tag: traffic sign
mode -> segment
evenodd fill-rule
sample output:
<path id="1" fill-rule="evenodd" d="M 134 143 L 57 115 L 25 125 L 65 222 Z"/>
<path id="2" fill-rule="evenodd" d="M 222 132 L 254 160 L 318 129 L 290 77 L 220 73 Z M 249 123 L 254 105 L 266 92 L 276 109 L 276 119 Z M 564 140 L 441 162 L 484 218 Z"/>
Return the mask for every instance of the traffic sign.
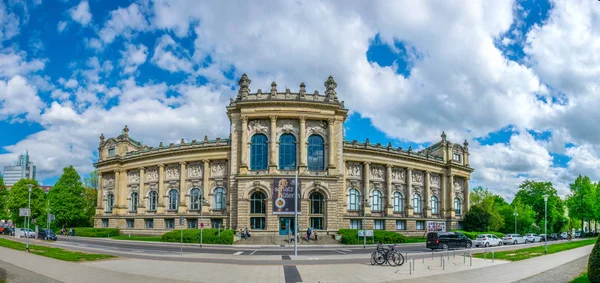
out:
<path id="1" fill-rule="evenodd" d="M 200 224 L 201 229 L 202 228 L 204 227 L 204 223 L 202 221 Z"/>
<path id="2" fill-rule="evenodd" d="M 30 209 L 24 208 L 20 208 L 19 211 L 19 216 L 23 216 L 27 217 L 30 216 Z"/>

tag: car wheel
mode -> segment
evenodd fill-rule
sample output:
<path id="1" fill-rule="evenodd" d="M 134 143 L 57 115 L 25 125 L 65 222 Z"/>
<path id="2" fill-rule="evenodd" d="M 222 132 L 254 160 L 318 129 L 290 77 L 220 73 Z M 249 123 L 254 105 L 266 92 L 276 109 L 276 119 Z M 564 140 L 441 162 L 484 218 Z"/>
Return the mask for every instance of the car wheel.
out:
<path id="1" fill-rule="evenodd" d="M 48 238 L 47 236 L 43 238 L 45 239 L 43 240 L 46 240 L 47 242 Z"/>
<path id="2" fill-rule="evenodd" d="M 472 243 L 471 242 L 467 242 L 466 244 L 466 248 L 469 249 L 472 247 Z"/>
<path id="3" fill-rule="evenodd" d="M 486 242 L 484 247 L 489 247 L 490 246 L 489 243 Z"/>
<path id="4" fill-rule="evenodd" d="M 448 250 L 448 245 L 447 244 L 443 244 L 442 246 L 442 250 Z"/>
<path id="5" fill-rule="evenodd" d="M 499 241 L 498 246 L 502 246 L 503 244 L 503 242 L 501 241 Z"/>

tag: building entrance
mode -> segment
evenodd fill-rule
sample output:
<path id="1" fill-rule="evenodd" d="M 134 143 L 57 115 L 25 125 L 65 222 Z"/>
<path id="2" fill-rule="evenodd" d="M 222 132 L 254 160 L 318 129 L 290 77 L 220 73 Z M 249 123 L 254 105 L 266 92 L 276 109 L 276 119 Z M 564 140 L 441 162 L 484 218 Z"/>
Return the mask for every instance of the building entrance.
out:
<path id="1" fill-rule="evenodd" d="M 279 234 L 282 235 L 290 235 L 288 234 L 292 231 L 294 231 L 294 218 L 290 217 L 280 217 L 279 220 Z"/>

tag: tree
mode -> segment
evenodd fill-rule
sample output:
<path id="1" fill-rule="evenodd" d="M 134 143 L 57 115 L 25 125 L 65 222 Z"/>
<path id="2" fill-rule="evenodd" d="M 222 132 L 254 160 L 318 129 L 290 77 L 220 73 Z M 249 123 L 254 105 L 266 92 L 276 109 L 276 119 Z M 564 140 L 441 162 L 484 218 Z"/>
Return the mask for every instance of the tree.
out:
<path id="1" fill-rule="evenodd" d="M 481 205 L 473 205 L 470 209 L 465 215 L 464 222 L 466 231 L 470 231 L 483 232 L 488 231 L 490 226 L 491 220 L 491 214 Z"/>
<path id="2" fill-rule="evenodd" d="M 5 186 L 4 182 L 3 177 L 4 176 L 0 175 L 0 220 L 5 220 L 9 217 L 8 212 L 8 195 L 9 193 Z"/>
<path id="3" fill-rule="evenodd" d="M 590 255 L 588 265 L 588 279 L 593 283 L 600 283 L 600 235 Z"/>
<path id="4" fill-rule="evenodd" d="M 534 226 L 535 220 L 535 213 L 531 206 L 524 204 L 520 200 L 515 198 L 510 206 L 502 206 L 500 213 L 504 217 L 505 224 L 501 231 L 501 232 L 506 233 L 515 233 L 515 218 L 514 213 L 516 212 L 518 214 L 516 218 L 517 228 L 517 233 L 525 234 L 531 232 L 539 233 L 539 227 Z"/>
<path id="5" fill-rule="evenodd" d="M 596 193 L 597 185 L 594 185 L 588 177 L 579 175 L 576 179 L 570 186 L 571 194 L 568 195 L 566 202 L 569 212 L 569 217 L 581 220 L 582 230 L 584 226 L 584 221 L 588 220 L 589 221 L 596 218 L 596 212 L 597 206 L 595 197 Z"/>
<path id="6" fill-rule="evenodd" d="M 85 184 L 88 188 L 97 189 L 98 181 L 98 173 L 96 169 L 89 174 L 89 177 L 84 178 L 84 182 Z"/>
<path id="7" fill-rule="evenodd" d="M 79 175 L 73 167 L 70 166 L 63 169 L 63 173 L 57 182 L 49 192 L 50 206 L 52 211 L 56 216 L 56 223 L 60 226 L 88 226 L 88 217 L 86 211 L 86 198 L 85 189 L 82 183 Z"/>
<path id="8" fill-rule="evenodd" d="M 85 199 L 86 203 L 85 212 L 87 218 L 87 222 L 86 226 L 93 226 L 95 213 L 97 202 L 97 190 L 95 189 L 89 188 L 85 188 Z"/>
<path id="9" fill-rule="evenodd" d="M 520 189 L 515 196 L 515 200 L 517 200 L 525 205 L 529 206 L 533 209 L 535 216 L 534 221 L 538 226 L 543 228 L 543 226 L 545 219 L 545 210 L 544 195 L 549 195 L 547 206 L 547 216 L 549 233 L 553 231 L 558 233 L 566 224 L 564 204 L 551 182 L 538 182 L 526 180 L 519 187 Z"/>
<path id="10" fill-rule="evenodd" d="M 471 195 L 471 206 L 478 206 L 482 209 L 486 211 L 489 218 L 489 222 L 486 226 L 486 231 L 490 230 L 493 231 L 499 231 L 504 225 L 504 219 L 499 211 L 502 206 L 508 205 L 503 198 L 490 192 L 488 189 L 484 189 L 481 187 L 477 187 L 472 190 Z M 480 230 L 473 230 L 476 231 L 482 231 Z"/>
<path id="11" fill-rule="evenodd" d="M 14 184 L 9 191 L 8 198 L 8 206 L 10 219 L 14 221 L 16 226 L 20 223 L 24 223 L 26 217 L 19 217 L 19 208 L 28 208 L 29 194 L 27 185 L 32 183 L 33 187 L 31 193 L 31 220 L 35 219 L 37 225 L 44 226 L 46 222 L 46 194 L 38 185 L 36 180 L 22 179 Z"/>

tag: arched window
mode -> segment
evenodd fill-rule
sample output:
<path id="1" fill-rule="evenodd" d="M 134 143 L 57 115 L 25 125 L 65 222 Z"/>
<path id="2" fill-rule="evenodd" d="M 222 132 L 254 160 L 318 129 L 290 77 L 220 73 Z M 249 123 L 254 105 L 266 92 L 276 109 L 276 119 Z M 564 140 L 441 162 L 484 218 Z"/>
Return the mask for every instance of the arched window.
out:
<path id="1" fill-rule="evenodd" d="M 110 213 L 111 213 L 114 205 L 114 195 L 111 193 L 107 195 L 106 199 L 106 203 L 105 212 Z"/>
<path id="2" fill-rule="evenodd" d="M 171 189 L 173 190 L 170 190 L 168 195 L 169 199 L 168 211 L 169 210 L 177 210 L 178 208 L 179 196 L 179 192 L 175 189 Z"/>
<path id="3" fill-rule="evenodd" d="M 377 212 L 378 211 L 382 211 L 382 195 L 381 191 L 377 190 L 372 190 L 371 193 L 371 211 Z"/>
<path id="4" fill-rule="evenodd" d="M 284 134 L 280 136 L 279 147 L 279 166 L 281 170 L 296 170 L 296 138 L 291 134 Z"/>
<path id="5" fill-rule="evenodd" d="M 398 192 L 395 192 L 393 198 L 393 211 L 396 212 L 402 212 L 403 210 L 403 202 L 404 202 L 402 193 Z"/>
<path id="6" fill-rule="evenodd" d="M 149 194 L 149 198 L 148 202 L 149 202 L 148 210 L 151 211 L 156 211 L 157 207 L 158 195 L 156 191 L 151 191 Z"/>
<path id="7" fill-rule="evenodd" d="M 251 195 L 250 202 L 250 213 L 253 214 L 265 214 L 266 212 L 266 204 L 265 199 L 266 201 L 266 196 L 264 193 L 260 192 L 255 192 Z"/>
<path id="8" fill-rule="evenodd" d="M 353 188 L 348 191 L 348 205 L 347 209 L 350 211 L 355 211 L 359 210 L 359 191 L 356 189 Z"/>
<path id="9" fill-rule="evenodd" d="M 318 192 L 313 192 L 310 196 L 310 213 L 313 214 L 324 214 L 324 195 Z"/>
<path id="10" fill-rule="evenodd" d="M 135 212 L 137 212 L 139 199 L 139 196 L 137 192 L 132 192 L 130 196 L 130 211 Z"/>
<path id="11" fill-rule="evenodd" d="M 430 204 L 431 208 L 431 213 L 434 214 L 439 214 L 439 202 L 437 197 L 435 196 L 431 196 Z"/>
<path id="12" fill-rule="evenodd" d="M 414 194 L 413 199 L 413 213 L 422 213 L 421 196 L 418 194 Z"/>
<path id="13" fill-rule="evenodd" d="M 198 188 L 193 188 L 190 192 L 190 210 L 200 210 L 201 208 L 201 201 L 202 197 L 201 190 Z"/>
<path id="14" fill-rule="evenodd" d="M 460 215 L 461 213 L 462 202 L 460 198 L 459 199 L 458 197 L 454 199 L 454 205 L 455 213 L 456 215 Z"/>
<path id="15" fill-rule="evenodd" d="M 225 192 L 224 188 L 220 187 L 214 190 L 213 199 L 213 209 L 216 210 L 221 210 L 225 209 Z"/>
<path id="16" fill-rule="evenodd" d="M 268 163 L 268 152 L 267 137 L 263 134 L 256 134 L 251 137 L 250 160 L 250 170 L 266 170 Z"/>
<path id="17" fill-rule="evenodd" d="M 322 137 L 318 135 L 311 135 L 308 139 L 308 148 L 307 152 L 308 164 L 308 170 L 325 170 L 324 149 L 324 141 Z"/>

